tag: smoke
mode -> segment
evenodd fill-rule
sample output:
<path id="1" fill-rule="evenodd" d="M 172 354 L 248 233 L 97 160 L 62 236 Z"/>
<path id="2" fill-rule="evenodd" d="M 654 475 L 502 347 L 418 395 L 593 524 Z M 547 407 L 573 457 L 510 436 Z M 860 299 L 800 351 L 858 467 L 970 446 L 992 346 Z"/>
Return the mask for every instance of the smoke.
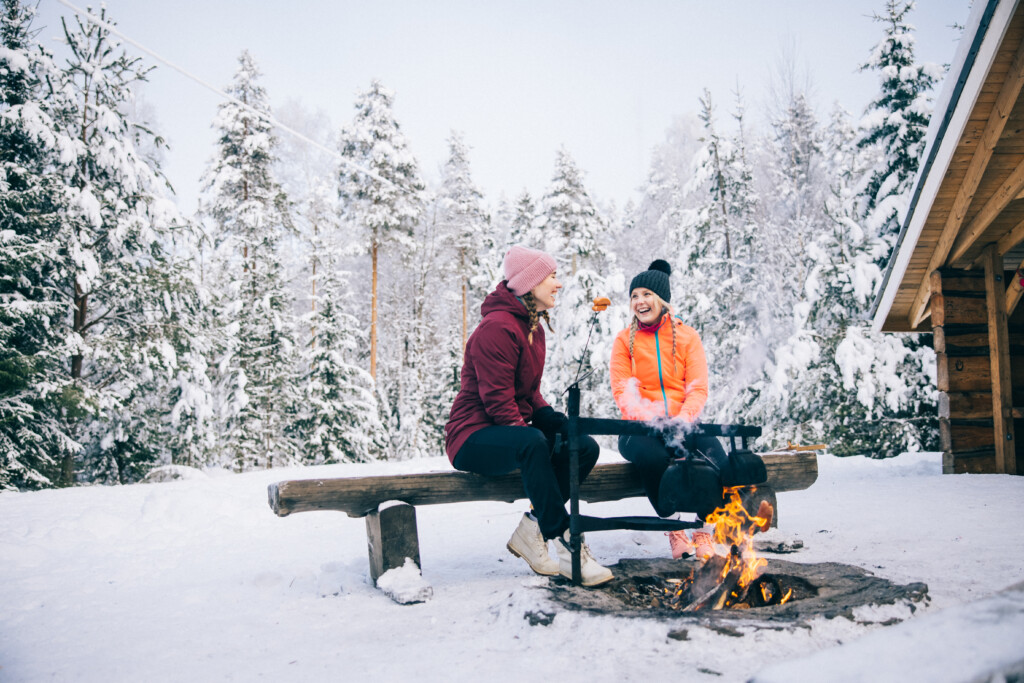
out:
<path id="1" fill-rule="evenodd" d="M 640 419 L 646 424 L 659 431 L 668 448 L 680 450 L 684 448 L 687 437 L 694 431 L 696 423 L 688 421 L 679 416 L 669 416 L 665 414 L 665 404 L 661 401 L 654 401 L 641 396 L 639 389 L 639 379 L 631 376 L 627 381 L 622 392 L 619 396 L 619 405 L 624 415 Z"/>

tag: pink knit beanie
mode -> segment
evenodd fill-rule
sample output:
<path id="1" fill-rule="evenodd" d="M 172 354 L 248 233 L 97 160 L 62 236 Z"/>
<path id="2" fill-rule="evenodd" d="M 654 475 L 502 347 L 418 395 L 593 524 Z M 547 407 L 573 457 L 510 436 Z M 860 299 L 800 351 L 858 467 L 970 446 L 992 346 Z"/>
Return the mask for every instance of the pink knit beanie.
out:
<path id="1" fill-rule="evenodd" d="M 510 248 L 504 258 L 503 268 L 508 289 L 517 296 L 521 296 L 530 291 L 556 270 L 556 263 L 554 258 L 544 252 L 517 245 Z"/>

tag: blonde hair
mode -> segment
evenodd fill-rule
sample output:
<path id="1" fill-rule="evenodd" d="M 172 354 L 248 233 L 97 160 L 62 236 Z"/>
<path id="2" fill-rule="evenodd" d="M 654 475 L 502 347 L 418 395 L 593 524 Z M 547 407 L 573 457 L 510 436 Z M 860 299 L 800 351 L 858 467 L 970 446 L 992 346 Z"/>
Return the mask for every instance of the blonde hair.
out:
<path id="1" fill-rule="evenodd" d="M 671 305 L 667 303 L 654 293 L 654 298 L 658 301 L 662 308 L 662 316 L 668 314 L 672 337 L 671 355 L 673 366 L 673 373 L 677 367 L 675 354 L 676 348 L 676 331 L 674 323 L 672 319 L 674 311 Z M 634 312 L 630 325 L 629 348 L 629 353 L 633 372 L 635 376 L 634 344 L 635 338 L 639 325 L 639 321 Z"/>
<path id="2" fill-rule="evenodd" d="M 543 318 L 549 331 L 554 332 L 550 322 L 550 318 L 547 310 L 538 312 L 536 306 L 536 300 L 531 290 L 520 297 L 527 309 L 529 316 L 529 326 L 528 343 L 532 345 L 533 339 L 533 332 L 538 327 L 539 319 Z"/>

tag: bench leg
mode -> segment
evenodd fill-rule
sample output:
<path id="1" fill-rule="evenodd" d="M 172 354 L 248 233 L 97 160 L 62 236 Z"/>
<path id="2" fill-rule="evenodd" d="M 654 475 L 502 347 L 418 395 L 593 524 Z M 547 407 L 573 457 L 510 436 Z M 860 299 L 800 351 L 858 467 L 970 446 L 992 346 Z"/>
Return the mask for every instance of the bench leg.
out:
<path id="1" fill-rule="evenodd" d="M 376 586 L 379 577 L 389 570 L 403 567 L 408 557 L 420 568 L 420 559 L 415 507 L 404 503 L 388 505 L 368 514 L 365 519 L 366 523 L 370 569 L 370 576 Z"/>
<path id="2" fill-rule="evenodd" d="M 375 511 L 367 515 L 366 520 L 371 579 L 377 587 L 399 604 L 413 604 L 428 601 L 433 595 L 432 587 L 424 581 L 421 574 L 415 508 L 404 502 L 384 503 Z"/>

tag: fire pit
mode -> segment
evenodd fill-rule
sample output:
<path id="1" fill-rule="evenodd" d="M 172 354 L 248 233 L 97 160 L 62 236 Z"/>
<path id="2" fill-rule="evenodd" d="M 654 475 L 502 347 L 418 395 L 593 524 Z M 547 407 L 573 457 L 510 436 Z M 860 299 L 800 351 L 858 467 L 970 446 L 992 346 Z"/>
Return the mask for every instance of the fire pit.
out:
<path id="1" fill-rule="evenodd" d="M 761 574 L 741 587 L 738 583 L 738 569 L 728 570 L 728 558 L 716 556 L 706 562 L 695 566 L 691 562 L 691 570 L 688 576 L 663 578 L 656 575 L 635 576 L 631 584 L 627 582 L 620 587 L 628 601 L 640 608 L 661 608 L 681 612 L 728 609 L 748 609 L 783 604 L 795 596 L 805 596 L 809 587 L 794 577 Z"/>
<path id="2" fill-rule="evenodd" d="M 623 559 L 611 567 L 616 579 L 600 587 L 590 589 L 574 586 L 565 579 L 554 579 L 548 586 L 554 600 L 568 609 L 615 615 L 669 620 L 718 621 L 740 621 L 767 625 L 800 624 L 816 617 L 833 618 L 839 616 L 854 618 L 854 609 L 860 606 L 905 603 L 914 609 L 916 604 L 927 600 L 927 586 L 923 583 L 899 585 L 874 575 L 858 567 L 836 563 L 801 564 L 772 558 L 766 559 L 760 575 L 739 599 L 718 609 L 710 609 L 707 600 L 686 600 L 681 596 L 688 592 L 690 597 L 703 595 L 698 591 L 680 591 L 702 565 L 696 560 L 652 559 Z M 784 603 L 772 596 L 765 598 L 757 581 L 767 579 L 769 593 L 789 597 Z"/>
<path id="3" fill-rule="evenodd" d="M 802 622 L 814 617 L 854 616 L 852 611 L 858 606 L 907 602 L 913 610 L 915 604 L 927 598 L 927 586 L 922 583 L 895 585 L 860 568 L 836 563 L 801 564 L 766 558 L 757 551 L 753 538 L 770 527 L 773 511 L 768 501 L 762 501 L 756 513 L 751 513 L 743 503 L 743 492 L 736 487 L 725 489 L 726 502 L 706 518 L 714 527 L 715 553 L 702 560 L 622 560 L 613 567 L 614 580 L 595 589 L 584 589 L 558 579 L 549 584 L 555 599 L 570 608 L 631 616 L 680 617 L 688 615 L 703 619 L 740 619 L 745 621 Z"/>

